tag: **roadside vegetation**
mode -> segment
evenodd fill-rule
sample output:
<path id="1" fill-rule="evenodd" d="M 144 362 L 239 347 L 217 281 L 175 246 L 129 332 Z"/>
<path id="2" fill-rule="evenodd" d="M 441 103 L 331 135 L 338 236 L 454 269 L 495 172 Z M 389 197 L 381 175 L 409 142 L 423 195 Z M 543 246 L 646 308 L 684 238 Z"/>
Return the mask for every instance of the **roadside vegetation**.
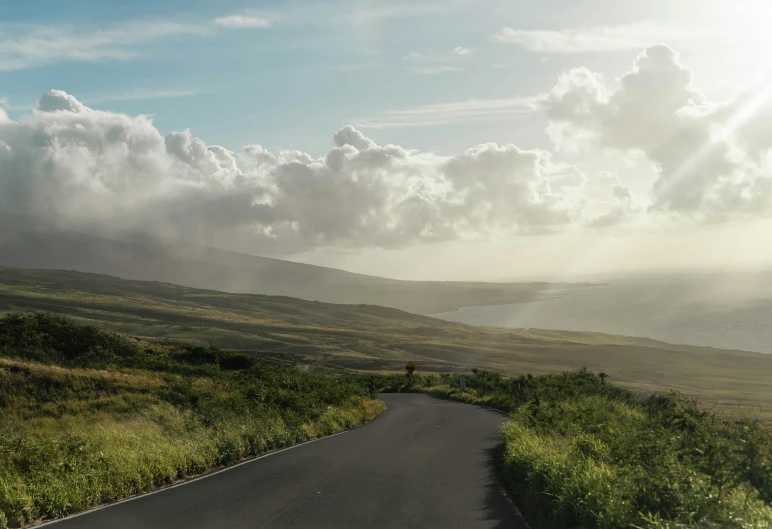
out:
<path id="1" fill-rule="evenodd" d="M 459 390 L 459 375 L 414 376 L 411 383 L 404 375 L 378 376 L 375 383 L 383 391 L 420 391 L 446 398 L 490 406 L 510 413 L 511 420 L 503 427 L 497 465 L 533 529 L 604 528 L 772 528 L 772 432 L 767 425 L 750 418 L 735 417 L 703 409 L 693 400 L 673 392 L 665 394 L 637 393 L 607 382 L 607 376 L 583 370 L 568 373 L 504 378 L 495 372 L 481 371 L 466 376 L 466 392 Z"/>
<path id="2" fill-rule="evenodd" d="M 308 374 L 262 362 L 250 355 L 208 347 L 124 337 L 47 313 L 10 314 L 0 319 L 0 528 L 16 527 L 63 516 L 172 483 L 266 451 L 335 432 L 375 417 L 384 406 L 367 395 L 366 375 Z M 697 402 L 676 393 L 659 394 L 636 392 L 608 382 L 606 375 L 583 370 L 556 374 L 508 377 L 487 370 L 466 374 L 466 391 L 459 390 L 459 375 L 374 375 L 380 391 L 418 391 L 507 411 L 511 418 L 501 431 L 502 442 L 497 458 L 500 471 L 533 528 L 753 528 L 772 527 L 772 432 L 764 422 L 702 408 Z"/>
<path id="3" fill-rule="evenodd" d="M 0 319 L 0 528 L 19 527 L 43 520 L 61 517 L 175 482 L 264 452 L 346 429 L 375 417 L 383 408 L 383 404 L 368 397 L 365 384 L 355 377 L 311 375 L 259 362 L 248 355 L 204 347 L 138 340 L 80 325 L 66 318 L 39 313 L 28 315 L 12 314 Z"/>

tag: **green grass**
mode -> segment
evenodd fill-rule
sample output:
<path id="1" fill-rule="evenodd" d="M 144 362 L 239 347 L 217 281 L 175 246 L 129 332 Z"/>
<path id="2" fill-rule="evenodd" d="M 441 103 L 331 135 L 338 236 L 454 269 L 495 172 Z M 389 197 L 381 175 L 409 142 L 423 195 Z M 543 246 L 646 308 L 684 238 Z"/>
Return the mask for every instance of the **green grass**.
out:
<path id="1" fill-rule="evenodd" d="M 378 387 L 388 391 L 419 391 L 466 402 L 488 405 L 509 412 L 512 419 L 502 428 L 498 468 L 532 527 L 545 529 L 592 528 L 602 529 L 627 528 L 670 529 L 680 527 L 718 528 L 772 528 L 772 430 L 752 418 L 724 415 L 700 407 L 695 401 L 675 393 L 659 394 L 636 392 L 617 386 L 586 370 L 568 373 L 510 378 L 483 371 L 467 376 L 467 392 L 458 390 L 458 375 L 419 376 L 409 385 L 404 375 L 378 377 Z"/>
<path id="2" fill-rule="evenodd" d="M 759 409 L 766 420 L 772 417 L 772 355 L 667 344 L 647 339 L 589 333 L 467 326 L 372 305 L 339 305 L 282 297 L 227 293 L 189 288 L 165 283 L 130 281 L 108 276 L 65 271 L 0 268 L 0 313 L 46 311 L 70 316 L 81 323 L 150 340 L 172 340 L 236 350 L 282 365 L 317 364 L 323 372 L 400 372 L 408 361 L 414 361 L 422 372 L 465 372 L 477 367 L 502 372 L 554 373 L 582 368 L 607 371 L 615 382 L 640 390 L 676 389 L 725 408 L 738 406 Z"/>
<path id="3" fill-rule="evenodd" d="M 364 374 L 309 374 L 266 363 L 244 353 L 205 346 L 116 335 L 53 314 L 12 314 L 0 319 L 0 527 L 18 527 L 72 513 L 172 483 L 268 450 L 336 432 L 371 419 L 383 409 L 382 403 L 368 399 Z M 417 391 L 505 410 L 512 417 L 502 430 L 497 464 L 525 515 L 535 529 L 598 528 L 772 528 L 772 434 L 768 426 L 735 410 L 733 416 L 708 409 L 676 392 L 631 391 L 587 370 L 534 376 L 503 376 L 491 371 L 475 371 L 467 376 L 467 391 L 458 390 L 459 373 L 416 374 L 410 382 L 403 374 L 376 374 L 376 386 L 384 391 Z M 389 312 L 398 327 L 411 317 Z M 421 332 L 431 335 L 429 323 Z M 360 319 L 373 315 L 363 310 Z"/>
<path id="4" fill-rule="evenodd" d="M 334 433 L 371 419 L 383 409 L 383 403 L 369 399 L 364 382 L 349 376 L 310 375 L 264 363 L 244 354 L 205 347 L 131 339 L 78 324 L 56 315 L 10 315 L 0 320 L 0 528 L 15 527 L 62 516 L 159 487 L 276 448 Z"/>

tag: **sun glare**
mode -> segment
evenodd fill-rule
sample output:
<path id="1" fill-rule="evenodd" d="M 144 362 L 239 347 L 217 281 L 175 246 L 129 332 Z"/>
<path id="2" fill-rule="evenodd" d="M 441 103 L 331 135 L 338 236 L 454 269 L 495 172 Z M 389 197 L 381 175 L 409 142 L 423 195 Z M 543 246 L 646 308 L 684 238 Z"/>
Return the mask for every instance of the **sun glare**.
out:
<path id="1" fill-rule="evenodd" d="M 772 19 L 772 4 L 767 0 L 747 0 L 731 4 L 731 8 L 739 15 L 736 20 L 729 22 L 735 27 L 731 28 L 738 37 L 751 39 L 754 45 L 759 47 L 763 58 L 759 75 L 766 75 L 772 67 L 772 34 L 769 30 L 769 24 Z"/>

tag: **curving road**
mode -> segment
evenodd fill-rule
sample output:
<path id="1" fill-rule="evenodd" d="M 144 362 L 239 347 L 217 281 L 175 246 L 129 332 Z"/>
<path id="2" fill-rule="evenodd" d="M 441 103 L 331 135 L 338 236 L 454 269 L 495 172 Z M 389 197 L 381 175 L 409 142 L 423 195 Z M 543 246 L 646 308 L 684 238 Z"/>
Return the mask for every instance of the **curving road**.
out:
<path id="1" fill-rule="evenodd" d="M 383 394 L 388 409 L 370 424 L 347 432 L 258 458 L 205 477 L 70 518 L 44 525 L 53 529 L 152 529 L 359 528 L 445 528 L 527 528 L 508 496 L 504 493 L 492 464 L 492 453 L 497 441 L 497 429 L 506 417 L 493 410 L 441 400 L 418 394 Z"/>

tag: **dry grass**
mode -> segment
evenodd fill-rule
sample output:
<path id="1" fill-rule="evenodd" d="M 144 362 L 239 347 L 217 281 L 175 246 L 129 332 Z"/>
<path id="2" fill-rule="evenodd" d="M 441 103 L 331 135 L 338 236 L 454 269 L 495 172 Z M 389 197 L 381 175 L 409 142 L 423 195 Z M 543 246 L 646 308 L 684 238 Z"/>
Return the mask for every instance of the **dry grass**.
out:
<path id="1" fill-rule="evenodd" d="M 382 307 L 359 305 L 335 305 L 282 297 L 221 293 L 158 283 L 127 281 L 107 276 L 72 272 L 0 269 L 0 312 L 44 310 L 69 315 L 84 323 L 146 339 L 177 340 L 245 351 L 270 361 L 290 366 L 317 364 L 322 371 L 401 372 L 408 361 L 416 362 L 421 372 L 460 372 L 480 368 L 511 374 L 534 373 L 555 373 L 583 367 L 608 373 L 613 381 L 634 389 L 659 391 L 677 389 L 723 408 L 740 407 L 772 419 L 772 355 L 668 344 L 648 339 L 591 333 L 464 326 Z"/>

